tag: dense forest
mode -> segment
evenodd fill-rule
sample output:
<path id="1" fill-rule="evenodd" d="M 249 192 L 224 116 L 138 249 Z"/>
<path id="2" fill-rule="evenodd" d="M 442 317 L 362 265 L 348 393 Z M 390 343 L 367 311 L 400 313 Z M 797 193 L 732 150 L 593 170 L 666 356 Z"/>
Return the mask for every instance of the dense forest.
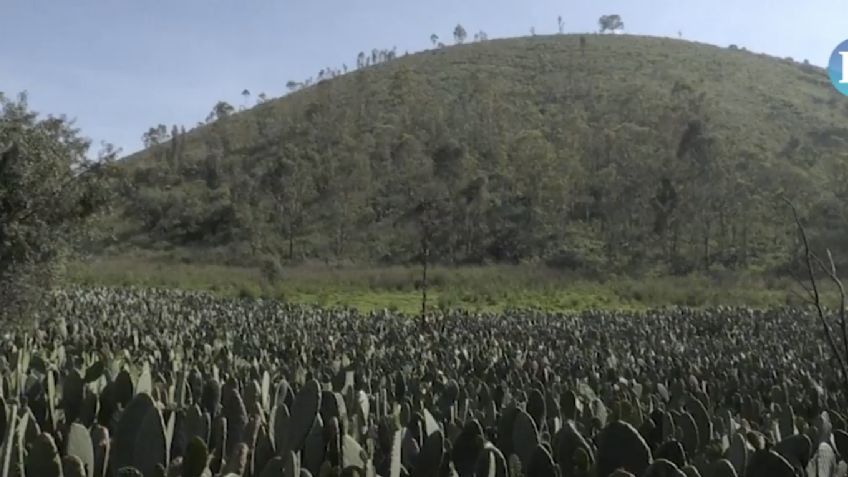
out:
<path id="1" fill-rule="evenodd" d="M 478 33 L 476 41 L 410 55 L 374 55 L 375 63 L 358 61 L 357 68 L 301 85 L 280 99 L 261 97 L 255 106 L 239 110 L 223 102 L 216 105 L 206 123 L 190 130 L 161 126 L 145 133 L 146 149 L 122 161 L 128 174 L 108 251 L 116 253 L 139 250 L 176 250 L 211 261 L 250 262 L 320 260 L 333 262 L 408 263 L 428 254 L 433 261 L 449 264 L 538 261 L 554 266 L 598 272 L 648 270 L 666 274 L 729 269 L 777 270 L 787 266 L 798 251 L 794 226 L 783 197 L 794 202 L 809 220 L 814 240 L 847 257 L 848 173 L 846 158 L 848 107 L 831 88 L 823 69 L 791 60 L 678 40 L 622 35 L 557 35 L 486 41 Z"/>

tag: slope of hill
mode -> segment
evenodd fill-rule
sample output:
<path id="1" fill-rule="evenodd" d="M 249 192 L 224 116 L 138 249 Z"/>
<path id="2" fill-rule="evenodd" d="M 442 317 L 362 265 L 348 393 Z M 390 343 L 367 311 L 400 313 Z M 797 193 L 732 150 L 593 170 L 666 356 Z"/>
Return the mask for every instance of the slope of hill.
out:
<path id="1" fill-rule="evenodd" d="M 846 160 L 848 101 L 831 88 L 824 69 L 738 50 L 667 39 L 630 36 L 564 35 L 487 41 L 419 53 L 350 73 L 215 121 L 126 159 L 129 176 L 111 250 L 176 249 L 209 261 L 265 262 L 288 258 L 399 264 L 419 258 L 425 248 L 434 260 L 446 263 L 543 260 L 557 266 L 598 271 L 645 269 L 677 273 L 708 268 L 772 268 L 784 266 L 791 257 L 795 238 L 792 223 L 780 196 L 791 198 L 816 225 L 815 239 L 834 247 L 845 243 L 848 186 Z"/>

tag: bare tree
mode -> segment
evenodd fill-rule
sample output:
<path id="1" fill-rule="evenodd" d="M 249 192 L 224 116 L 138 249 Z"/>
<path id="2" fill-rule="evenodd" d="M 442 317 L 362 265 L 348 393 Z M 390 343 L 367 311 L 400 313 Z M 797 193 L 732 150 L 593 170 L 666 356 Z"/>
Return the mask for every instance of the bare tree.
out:
<path id="1" fill-rule="evenodd" d="M 809 284 L 805 284 L 802 280 L 797 280 L 807 295 L 807 300 L 815 309 L 820 323 L 823 328 L 825 336 L 833 355 L 841 370 L 843 390 L 848 397 L 848 367 L 845 362 L 848 355 L 848 323 L 846 323 L 846 297 L 845 288 L 838 274 L 834 259 L 830 250 L 826 250 L 827 258 L 826 262 L 813 251 L 810 245 L 808 235 L 796 208 L 788 199 L 784 199 L 791 209 L 793 216 L 803 248 L 803 258 Z M 834 333 L 828 320 L 828 315 L 823 304 L 821 288 L 817 278 L 818 273 L 823 273 L 836 288 L 839 296 L 838 315 L 838 322 L 841 334 L 842 348 L 840 349 L 834 337 Z"/>

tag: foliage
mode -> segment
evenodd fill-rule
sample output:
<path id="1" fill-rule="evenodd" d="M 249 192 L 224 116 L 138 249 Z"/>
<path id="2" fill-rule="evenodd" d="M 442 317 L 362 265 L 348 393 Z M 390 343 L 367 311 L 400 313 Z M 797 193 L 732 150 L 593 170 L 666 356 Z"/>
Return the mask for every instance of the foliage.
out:
<path id="1" fill-rule="evenodd" d="M 50 295 L 40 306 L 46 318 L 38 334 L 12 332 L 0 337 L 0 358 L 13 365 L 2 370 L 4 474 L 25 477 L 104 475 L 252 477 L 278 475 L 436 475 L 557 476 L 662 475 L 833 476 L 846 474 L 846 395 L 819 341 L 817 319 L 806 309 L 788 307 L 760 310 L 724 307 L 702 310 L 676 308 L 638 312 L 547 313 L 518 309 L 501 313 L 437 312 L 425 323 L 388 310 L 365 314 L 347 309 L 315 308 L 269 300 L 231 299 L 177 290 L 65 289 Z M 786 425 L 775 422 L 787 409 L 793 419 Z"/>
<path id="2" fill-rule="evenodd" d="M 613 35 L 556 35 L 475 43 L 411 55 L 333 78 L 186 133 L 177 139 L 177 148 L 162 144 L 128 158 L 123 164 L 135 180 L 124 196 L 124 213 L 114 219 L 123 233 L 112 247 L 120 252 L 177 247 L 199 252 L 226 246 L 233 259 L 253 264 L 271 254 L 287 260 L 403 264 L 420 260 L 420 230 L 402 219 L 434 190 L 446 205 L 432 233 L 431 261 L 446 264 L 537 261 L 585 272 L 681 274 L 730 270 L 787 270 L 797 265 L 798 243 L 777 194 L 788 195 L 818 227 L 809 231 L 813 242 L 844 258 L 848 190 L 844 167 L 845 111 L 821 70 L 753 54 L 668 39 Z"/>
<path id="3" fill-rule="evenodd" d="M 605 15 L 601 16 L 599 20 L 600 32 L 604 33 L 608 31 L 614 33 L 619 32 L 624 29 L 624 24 L 620 16 L 616 14 L 612 14 L 610 15 Z"/>
<path id="4" fill-rule="evenodd" d="M 111 190 L 107 183 L 116 151 L 107 146 L 96 161 L 87 157 L 89 143 L 65 117 L 38 118 L 36 113 L 29 111 L 26 94 L 22 94 L 15 100 L 0 95 L 0 247 L 0 320 L 7 323 L 11 320 L 20 321 L 29 312 L 29 305 L 39 300 L 42 292 L 52 284 L 66 256 L 74 246 L 87 240 L 86 227 L 109 201 Z"/>
<path id="5" fill-rule="evenodd" d="M 795 293 L 796 284 L 791 278 L 775 278 L 750 274 L 719 274 L 715 276 L 657 277 L 650 276 L 593 278 L 533 264 L 515 266 L 501 265 L 453 267 L 433 266 L 428 272 L 429 297 L 439 308 L 496 311 L 527 307 L 550 311 L 597 309 L 641 309 L 663 306 L 747 306 L 764 307 L 804 303 Z M 352 307 L 364 312 L 391 309 L 413 314 L 421 310 L 421 266 L 353 266 L 341 267 L 312 264 L 282 266 L 273 256 L 265 257 L 255 269 L 234 262 L 231 266 L 195 263 L 197 258 L 157 254 L 133 258 L 125 257 L 98 258 L 69 267 L 69 283 L 88 286 L 128 286 L 170 288 L 210 292 L 223 296 L 244 296 L 282 299 L 289 302 Z M 222 262 L 227 256 L 223 250 L 219 256 L 203 256 L 210 262 Z M 828 305 L 836 305 L 836 297 L 830 292 L 823 297 Z"/>

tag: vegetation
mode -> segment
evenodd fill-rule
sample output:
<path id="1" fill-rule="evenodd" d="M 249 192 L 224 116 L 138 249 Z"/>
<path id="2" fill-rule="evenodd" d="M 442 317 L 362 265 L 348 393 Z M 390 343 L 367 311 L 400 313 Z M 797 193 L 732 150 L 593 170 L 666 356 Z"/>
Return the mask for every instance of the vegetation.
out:
<path id="1" fill-rule="evenodd" d="M 3 360 L 14 365 L 2 372 L 2 475 L 26 477 L 220 476 L 225 477 L 379 475 L 388 477 L 415 476 L 585 477 L 681 475 L 770 477 L 841 476 L 848 470 L 848 425 L 842 411 L 848 403 L 838 373 L 821 345 L 818 318 L 797 307 L 758 311 L 743 308 L 685 309 L 569 314 L 516 311 L 500 314 L 434 313 L 421 322 L 390 311 L 364 315 L 348 309 L 320 309 L 265 300 L 227 299 L 182 291 L 89 289 L 58 292 L 42 304 L 43 318 L 37 334 L 10 334 L 0 338 Z"/>
<path id="2" fill-rule="evenodd" d="M 430 261 L 445 265 L 531 262 L 588 273 L 666 275 L 734 270 L 782 272 L 795 265 L 801 253 L 787 207 L 775 198 L 788 196 L 809 219 L 811 242 L 846 258 L 846 225 L 845 120 L 848 115 L 821 69 L 751 53 L 667 39 L 614 35 L 557 35 L 471 43 L 397 58 L 324 81 L 240 113 L 216 114 L 211 123 L 177 135 L 123 161 L 132 181 L 122 192 L 122 213 L 112 218 L 115 242 L 104 248 L 112 253 L 189 250 L 213 263 L 226 256 L 231 263 L 254 265 L 315 260 L 335 263 L 410 264 L 422 261 L 422 225 L 426 215 Z"/>
<path id="3" fill-rule="evenodd" d="M 91 220 L 109 200 L 111 188 L 105 183 L 110 174 L 110 164 L 116 153 L 111 147 L 106 146 L 96 162 L 85 157 L 90 145 L 64 117 L 38 118 L 36 113 L 29 111 L 25 93 L 15 101 L 0 94 L 0 304 L 0 323 L 19 322 L 28 312 L 31 305 L 38 302 L 54 281 L 65 257 L 74 247 L 89 238 L 87 228 Z"/>
<path id="4" fill-rule="evenodd" d="M 669 306 L 704 307 L 727 306 L 746 306 L 765 308 L 787 304 L 799 305 L 806 302 L 791 278 L 770 278 L 755 274 L 730 273 L 681 277 L 647 276 L 634 277 L 622 276 L 591 277 L 579 272 L 565 271 L 537 265 L 488 265 L 458 267 L 436 266 L 428 271 L 428 309 L 460 309 L 499 312 L 517 308 L 531 308 L 553 312 L 567 310 L 639 310 Z M 421 267 L 364 265 L 340 267 L 311 263 L 275 269 L 270 263 L 263 267 L 233 266 L 198 263 L 194 260 L 156 254 L 138 257 L 102 257 L 76 263 L 69 268 L 68 285 L 120 287 L 165 288 L 210 292 L 225 297 L 258 297 L 319 306 L 345 306 L 368 312 L 387 309 L 412 314 L 421 312 Z M 828 290 L 821 299 L 828 305 L 836 305 L 838 297 Z"/>

